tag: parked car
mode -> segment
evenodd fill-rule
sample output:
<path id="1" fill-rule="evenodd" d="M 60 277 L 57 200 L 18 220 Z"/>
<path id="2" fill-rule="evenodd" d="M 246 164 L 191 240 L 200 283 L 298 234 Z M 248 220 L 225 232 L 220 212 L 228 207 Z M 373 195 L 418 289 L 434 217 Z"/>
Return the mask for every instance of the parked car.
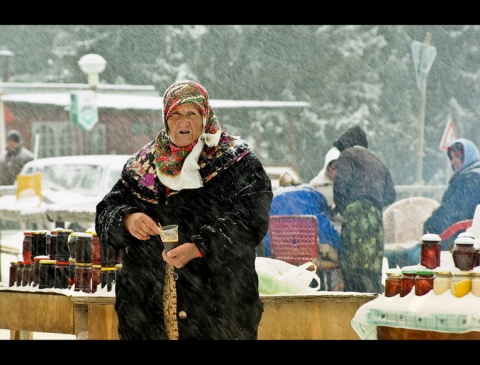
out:
<path id="1" fill-rule="evenodd" d="M 48 216 L 57 213 L 73 211 L 78 212 L 84 212 L 89 218 L 95 210 L 97 204 L 111 188 L 119 178 L 122 168 L 130 155 L 79 155 L 74 156 L 51 157 L 33 160 L 24 165 L 16 182 L 17 194 L 8 194 L 0 197 L 0 218 L 5 219 L 14 218 L 18 216 L 26 216 L 38 221 L 40 216 L 53 221 L 59 221 Z M 23 176 L 30 177 L 37 173 L 41 173 L 41 195 L 36 195 L 32 188 L 19 191 L 19 186 Z M 93 225 L 93 220 L 86 222 L 84 218 L 82 222 L 70 222 L 64 226 L 77 231 L 82 231 Z"/>

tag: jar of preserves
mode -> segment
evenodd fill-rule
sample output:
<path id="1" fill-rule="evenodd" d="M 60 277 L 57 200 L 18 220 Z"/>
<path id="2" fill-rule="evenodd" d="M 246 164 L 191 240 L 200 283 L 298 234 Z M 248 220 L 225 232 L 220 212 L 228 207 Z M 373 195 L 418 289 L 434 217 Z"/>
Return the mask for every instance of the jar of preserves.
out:
<path id="1" fill-rule="evenodd" d="M 451 277 L 452 275 L 450 270 L 444 269 L 446 270 L 443 270 L 435 271 L 434 286 L 433 285 L 434 294 L 439 295 L 443 294 L 444 293 L 450 289 L 450 285 Z"/>
<path id="2" fill-rule="evenodd" d="M 115 276 L 116 268 L 114 267 L 101 267 L 101 280 L 100 278 L 101 285 L 101 289 L 106 288 L 107 292 L 110 292 L 112 289 L 113 283 L 115 280 Z"/>
<path id="3" fill-rule="evenodd" d="M 33 281 L 33 261 L 24 261 L 24 266 L 22 280 L 22 286 L 29 286 Z"/>
<path id="4" fill-rule="evenodd" d="M 24 236 L 22 246 L 22 253 L 23 261 L 29 261 L 33 260 L 32 251 L 32 232 L 30 231 L 24 231 Z"/>
<path id="5" fill-rule="evenodd" d="M 93 235 L 86 233 L 78 232 L 76 233 L 75 248 L 75 257 L 77 264 L 81 263 L 85 263 L 92 264 L 92 245 Z"/>
<path id="6" fill-rule="evenodd" d="M 460 271 L 462 270 L 452 274 L 452 278 L 450 284 L 450 290 L 452 295 L 459 298 L 464 296 L 471 292 L 472 284 L 472 271 Z"/>
<path id="7" fill-rule="evenodd" d="M 476 296 L 479 297 L 480 297 L 480 271 L 475 271 L 474 273 L 473 271 L 472 284 L 471 293 Z"/>
<path id="8" fill-rule="evenodd" d="M 424 234 L 421 238 L 421 260 L 420 264 L 428 269 L 434 269 L 440 266 L 440 257 L 441 247 L 440 243 L 441 239 L 439 235 L 435 234 Z"/>
<path id="9" fill-rule="evenodd" d="M 91 259 L 92 265 L 100 265 L 102 264 L 101 257 L 101 247 L 99 238 L 96 233 L 96 231 L 92 228 L 89 229 L 85 232 L 92 235 L 92 257 Z"/>
<path id="10" fill-rule="evenodd" d="M 55 267 L 55 279 L 54 286 L 55 288 L 64 289 L 68 289 L 69 271 L 69 262 L 67 261 L 60 261 L 56 260 Z"/>
<path id="11" fill-rule="evenodd" d="M 71 289 L 73 287 L 75 278 L 75 274 L 76 260 L 73 258 L 69 258 L 68 280 L 68 285 L 67 289 Z"/>
<path id="12" fill-rule="evenodd" d="M 477 259 L 478 254 L 474 246 L 474 240 L 470 237 L 457 237 L 454 242 L 454 246 L 452 252 L 452 257 L 455 265 L 459 270 L 466 271 L 472 270 L 475 266 Z"/>
<path id="13" fill-rule="evenodd" d="M 98 287 L 100 287 L 101 282 L 101 265 L 93 265 L 92 263 L 92 293 L 94 293 L 96 292 Z"/>
<path id="14" fill-rule="evenodd" d="M 405 296 L 411 292 L 415 285 L 415 278 L 417 274 L 417 271 L 413 270 L 406 270 L 402 272 L 400 291 L 400 297 L 404 297 Z"/>
<path id="15" fill-rule="evenodd" d="M 18 266 L 19 266 L 18 262 L 11 262 L 9 273 L 9 287 L 15 286 L 16 284 L 17 274 Z"/>
<path id="16" fill-rule="evenodd" d="M 402 277 L 402 274 L 400 270 L 394 270 L 394 269 L 386 272 L 385 287 L 385 294 L 384 292 L 385 297 L 392 297 L 396 295 L 400 294 L 400 290 Z"/>
<path id="17" fill-rule="evenodd" d="M 51 260 L 40 260 L 39 263 L 39 289 L 53 288 L 55 284 L 55 264 L 56 264 L 55 260 Z"/>
<path id="18" fill-rule="evenodd" d="M 16 286 L 18 287 L 22 286 L 23 273 L 25 264 L 24 265 L 24 261 L 18 261 L 18 265 L 16 273 Z"/>
<path id="19" fill-rule="evenodd" d="M 74 286 L 74 291 L 82 291 L 86 293 L 92 293 L 92 267 L 91 263 L 77 263 L 75 267 Z"/>
<path id="20" fill-rule="evenodd" d="M 418 271 L 416 276 L 415 279 L 415 295 L 418 296 L 422 296 L 426 294 L 432 290 L 434 286 L 434 272 L 430 270 L 428 270 L 423 271 Z"/>
<path id="21" fill-rule="evenodd" d="M 35 287 L 39 285 L 40 271 L 40 261 L 43 260 L 47 260 L 50 258 L 49 257 L 45 255 L 42 255 L 34 257 L 33 277 L 33 286 Z"/>
<path id="22" fill-rule="evenodd" d="M 64 261 L 62 262 L 68 261 L 70 257 L 70 253 L 68 243 L 68 241 L 69 235 L 74 231 L 70 229 L 58 228 L 56 230 L 57 233 L 55 255 L 56 253 L 56 255 L 55 259 L 59 261 Z"/>
<path id="23" fill-rule="evenodd" d="M 51 258 L 49 259 L 52 259 L 51 254 L 51 232 L 49 231 L 44 231 L 45 235 L 44 237 L 45 243 L 45 254 Z"/>
<path id="24" fill-rule="evenodd" d="M 75 245 L 77 232 L 73 232 L 73 231 L 69 234 L 67 244 L 68 244 L 69 254 L 69 258 L 73 258 L 76 259 L 75 255 L 76 255 Z"/>

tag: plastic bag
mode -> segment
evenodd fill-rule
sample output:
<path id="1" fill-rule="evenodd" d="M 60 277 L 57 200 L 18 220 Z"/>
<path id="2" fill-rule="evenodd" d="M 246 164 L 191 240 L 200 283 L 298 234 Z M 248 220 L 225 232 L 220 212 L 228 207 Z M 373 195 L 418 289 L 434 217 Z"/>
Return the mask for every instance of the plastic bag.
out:
<path id="1" fill-rule="evenodd" d="M 292 265 L 284 261 L 263 257 L 257 257 L 255 263 L 256 270 L 259 278 L 259 292 L 262 294 L 310 294 L 319 290 L 320 286 L 320 279 L 316 273 L 316 266 L 313 262 L 308 262 L 299 266 Z"/>

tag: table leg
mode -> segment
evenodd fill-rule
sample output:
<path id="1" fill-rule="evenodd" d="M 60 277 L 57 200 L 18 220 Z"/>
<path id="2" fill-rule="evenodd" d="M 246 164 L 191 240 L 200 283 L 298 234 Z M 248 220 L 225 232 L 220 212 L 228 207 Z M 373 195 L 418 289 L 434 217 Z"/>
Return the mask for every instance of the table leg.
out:
<path id="1" fill-rule="evenodd" d="M 32 340 L 33 338 L 33 332 L 29 331 L 22 331 L 14 330 L 10 330 L 10 339 L 13 340 Z"/>

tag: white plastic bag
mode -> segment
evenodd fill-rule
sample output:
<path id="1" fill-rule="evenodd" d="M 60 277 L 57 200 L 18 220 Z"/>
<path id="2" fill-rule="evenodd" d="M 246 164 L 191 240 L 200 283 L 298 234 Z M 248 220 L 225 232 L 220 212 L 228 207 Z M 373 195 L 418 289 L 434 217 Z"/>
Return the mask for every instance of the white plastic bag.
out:
<path id="1" fill-rule="evenodd" d="M 288 263 L 284 261 L 263 257 L 257 257 L 255 263 L 256 270 L 259 278 L 259 290 L 261 294 L 310 294 L 319 290 L 320 286 L 320 279 L 316 273 L 316 267 L 314 263 L 310 262 L 297 266 Z M 317 285 L 314 287 L 309 287 L 312 283 Z"/>

